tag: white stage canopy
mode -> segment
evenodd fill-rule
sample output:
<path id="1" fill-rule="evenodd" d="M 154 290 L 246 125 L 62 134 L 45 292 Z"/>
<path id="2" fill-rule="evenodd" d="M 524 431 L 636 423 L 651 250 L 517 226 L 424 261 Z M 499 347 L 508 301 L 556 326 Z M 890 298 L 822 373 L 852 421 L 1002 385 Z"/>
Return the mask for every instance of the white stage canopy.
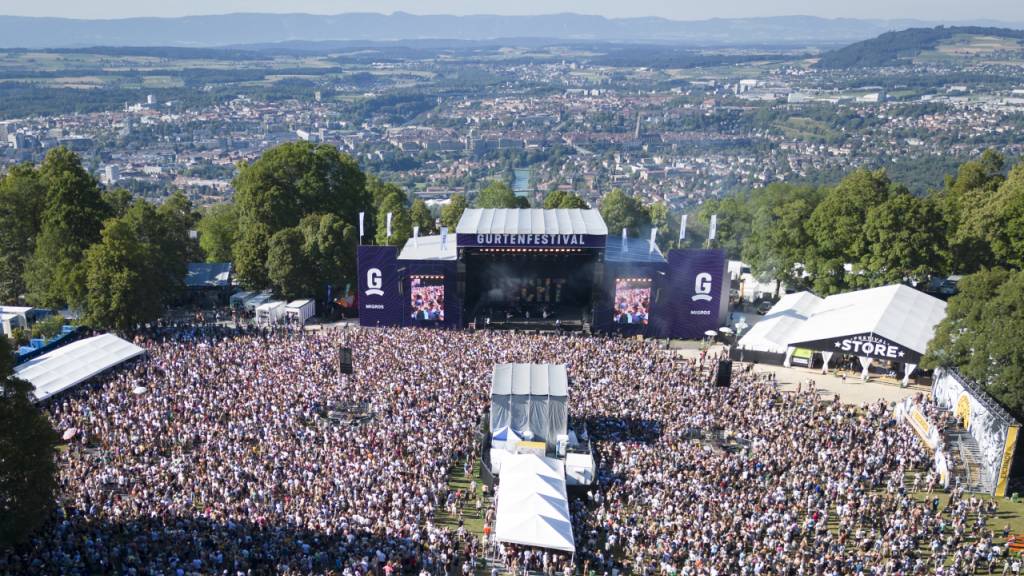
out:
<path id="1" fill-rule="evenodd" d="M 460 219 L 456 229 L 456 234 L 539 234 L 543 235 L 574 234 L 608 236 L 608 229 L 598 210 L 594 209 L 466 209 Z"/>
<path id="2" fill-rule="evenodd" d="M 785 295 L 772 307 L 761 321 L 754 324 L 751 328 L 737 343 L 741 349 L 785 354 L 790 338 L 808 318 L 823 300 L 807 291 Z"/>
<path id="3" fill-rule="evenodd" d="M 547 364 L 518 364 L 496 364 L 492 375 L 490 429 L 495 433 L 504 428 L 510 428 L 519 438 L 536 441 L 544 441 L 550 448 L 554 448 L 559 435 L 567 435 L 567 404 L 568 378 L 565 365 Z"/>
<path id="4" fill-rule="evenodd" d="M 508 455 L 503 463 L 497 495 L 498 500 L 496 517 L 495 536 L 498 542 L 509 543 L 574 553 L 575 549 L 566 490 L 565 475 L 562 461 L 530 454 Z"/>
<path id="5" fill-rule="evenodd" d="M 42 355 L 15 367 L 15 375 L 33 385 L 36 400 L 41 401 L 88 380 L 93 377 L 124 362 L 145 354 L 144 349 L 111 334 L 104 334 L 74 342 Z"/>

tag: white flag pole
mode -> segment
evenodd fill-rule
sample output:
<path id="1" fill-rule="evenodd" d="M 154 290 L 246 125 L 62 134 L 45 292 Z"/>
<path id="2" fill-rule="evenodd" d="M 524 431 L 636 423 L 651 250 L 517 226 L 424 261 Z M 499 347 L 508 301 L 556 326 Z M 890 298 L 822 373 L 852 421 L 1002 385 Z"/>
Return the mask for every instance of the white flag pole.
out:
<path id="1" fill-rule="evenodd" d="M 656 244 L 657 228 L 652 228 L 651 230 L 649 246 L 649 253 L 653 253 Z"/>
<path id="2" fill-rule="evenodd" d="M 392 232 L 392 223 L 393 213 L 388 211 L 386 221 L 386 238 L 390 239 Z"/>
<path id="3" fill-rule="evenodd" d="M 687 219 L 688 215 L 687 214 L 683 214 L 681 217 L 680 229 L 679 234 L 679 238 L 678 238 L 680 245 L 683 240 L 685 240 L 686 234 Z"/>
<path id="4" fill-rule="evenodd" d="M 622 230 L 622 252 L 625 253 L 627 249 L 627 228 L 624 227 Z"/>
<path id="5" fill-rule="evenodd" d="M 414 244 L 417 248 L 419 246 L 418 242 L 418 238 L 419 226 L 413 226 L 413 232 Z"/>
<path id="6" fill-rule="evenodd" d="M 710 248 L 710 241 L 715 240 L 717 231 L 717 214 L 713 214 L 710 219 L 709 227 L 708 242 Z"/>
<path id="7" fill-rule="evenodd" d="M 364 223 L 365 213 L 360 211 L 359 216 L 359 242 L 361 245 L 364 235 Z"/>
<path id="8" fill-rule="evenodd" d="M 441 246 L 442 254 L 446 249 L 448 233 L 448 227 L 441 227 L 440 231 L 441 237 Z"/>

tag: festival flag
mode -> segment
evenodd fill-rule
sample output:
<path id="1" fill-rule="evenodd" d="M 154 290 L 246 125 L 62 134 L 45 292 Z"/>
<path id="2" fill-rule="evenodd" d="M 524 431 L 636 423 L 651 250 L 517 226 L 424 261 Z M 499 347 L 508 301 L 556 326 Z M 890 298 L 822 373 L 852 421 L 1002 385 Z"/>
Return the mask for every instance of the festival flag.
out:
<path id="1" fill-rule="evenodd" d="M 419 226 L 413 226 L 413 232 L 414 244 L 417 248 L 418 246 L 418 240 Z"/>
<path id="2" fill-rule="evenodd" d="M 658 232 L 657 228 L 652 228 L 651 230 L 649 246 L 649 253 L 653 253 L 656 243 L 657 232 Z"/>
<path id="3" fill-rule="evenodd" d="M 627 247 L 627 228 L 624 227 L 622 230 L 622 251 L 626 253 Z"/>
<path id="4" fill-rule="evenodd" d="M 441 227 L 440 231 L 441 235 L 441 249 L 443 253 L 446 249 L 448 233 L 448 227 Z"/>
<path id="5" fill-rule="evenodd" d="M 709 232 L 708 239 L 713 241 L 716 237 L 717 225 L 717 214 L 713 214 L 710 219 L 709 228 Z"/>
<path id="6" fill-rule="evenodd" d="M 364 237 L 364 224 L 365 212 L 359 212 L 359 236 L 360 240 Z"/>
<path id="7" fill-rule="evenodd" d="M 392 234 L 392 223 L 393 213 L 388 211 L 386 221 L 386 236 L 389 240 Z"/>
<path id="8" fill-rule="evenodd" d="M 689 216 L 686 214 L 682 214 L 681 219 L 680 230 L 678 239 L 681 241 L 685 239 L 686 233 L 687 217 Z"/>

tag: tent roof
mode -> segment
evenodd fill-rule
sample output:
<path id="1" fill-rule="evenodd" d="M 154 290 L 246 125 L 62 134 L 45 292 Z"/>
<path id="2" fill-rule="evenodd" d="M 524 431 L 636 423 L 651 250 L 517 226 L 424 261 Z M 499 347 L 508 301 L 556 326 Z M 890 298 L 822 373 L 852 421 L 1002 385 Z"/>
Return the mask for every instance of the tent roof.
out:
<path id="1" fill-rule="evenodd" d="M 232 264 L 229 262 L 221 263 L 189 263 L 185 282 L 186 286 L 191 288 L 208 287 L 227 287 L 230 283 L 230 278 L 232 270 Z"/>
<path id="2" fill-rule="evenodd" d="M 42 400 L 79 384 L 113 367 L 145 353 L 144 349 L 111 334 L 103 334 L 71 343 L 21 364 L 15 368 L 16 376 L 33 384 L 35 400 Z"/>
<path id="3" fill-rule="evenodd" d="M 794 345 L 867 333 L 880 336 L 923 355 L 933 335 L 935 326 L 946 316 L 946 303 L 922 292 L 901 284 L 886 286 L 830 296 L 819 303 L 806 321 L 789 336 L 787 344 Z"/>
<path id="4" fill-rule="evenodd" d="M 507 455 L 501 465 L 500 483 L 498 489 L 498 504 L 495 528 L 495 534 L 498 541 L 550 549 L 574 552 L 575 548 L 565 485 L 564 465 L 561 461 L 530 454 Z"/>
<path id="5" fill-rule="evenodd" d="M 256 309 L 258 311 L 270 311 L 278 308 L 287 306 L 287 303 L 284 301 L 270 301 L 259 305 Z"/>
<path id="6" fill-rule="evenodd" d="M 299 300 L 295 300 L 286 304 L 288 308 L 298 309 L 313 301 L 314 300 L 308 299 L 303 299 Z"/>
<path id="7" fill-rule="evenodd" d="M 786 295 L 782 298 L 772 307 L 761 321 L 754 324 L 751 328 L 739 341 L 739 346 L 745 349 L 781 353 L 785 352 L 789 342 L 789 337 L 798 330 L 823 300 L 811 293 L 806 291 Z"/>
<path id="8" fill-rule="evenodd" d="M 450 235 L 443 250 L 442 249 L 441 235 L 432 235 L 428 236 L 421 236 L 417 239 L 410 238 L 402 249 L 397 260 L 456 260 L 457 256 L 457 252 L 456 239 Z"/>
<path id="9" fill-rule="evenodd" d="M 492 374 L 491 396 L 501 396 L 510 394 L 563 397 L 567 396 L 568 388 L 568 378 L 565 365 L 561 364 L 533 364 L 518 363 L 514 364 L 496 364 Z"/>
<path id="10" fill-rule="evenodd" d="M 608 235 L 608 229 L 598 210 L 594 209 L 491 209 L 468 209 L 464 211 L 456 228 L 456 234 L 565 234 Z"/>

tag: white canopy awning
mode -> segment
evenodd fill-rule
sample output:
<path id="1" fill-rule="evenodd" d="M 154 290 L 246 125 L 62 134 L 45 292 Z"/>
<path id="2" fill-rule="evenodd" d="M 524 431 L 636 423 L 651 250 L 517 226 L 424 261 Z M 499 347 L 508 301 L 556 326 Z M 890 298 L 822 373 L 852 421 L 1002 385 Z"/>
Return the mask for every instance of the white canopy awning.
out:
<path id="1" fill-rule="evenodd" d="M 561 234 L 608 235 L 608 229 L 598 210 L 594 209 L 467 209 L 463 213 L 456 228 L 457 234 L 539 234 L 552 235 Z"/>
<path id="2" fill-rule="evenodd" d="M 575 552 L 572 528 L 566 491 L 564 466 L 562 461 L 530 454 L 509 455 L 503 460 L 499 486 L 495 533 L 497 541 L 502 542 L 570 552 Z"/>
<path id="3" fill-rule="evenodd" d="M 144 349 L 111 334 L 104 334 L 74 342 L 42 355 L 15 367 L 15 376 L 32 384 L 34 389 L 33 394 L 38 402 L 88 380 L 93 377 L 124 362 L 144 354 Z"/>
<path id="4" fill-rule="evenodd" d="M 748 332 L 741 337 L 738 344 L 741 349 L 778 353 L 785 353 L 791 336 L 797 331 L 823 300 L 810 292 L 800 292 L 786 295 L 768 311 L 762 320 L 754 324 Z"/>

